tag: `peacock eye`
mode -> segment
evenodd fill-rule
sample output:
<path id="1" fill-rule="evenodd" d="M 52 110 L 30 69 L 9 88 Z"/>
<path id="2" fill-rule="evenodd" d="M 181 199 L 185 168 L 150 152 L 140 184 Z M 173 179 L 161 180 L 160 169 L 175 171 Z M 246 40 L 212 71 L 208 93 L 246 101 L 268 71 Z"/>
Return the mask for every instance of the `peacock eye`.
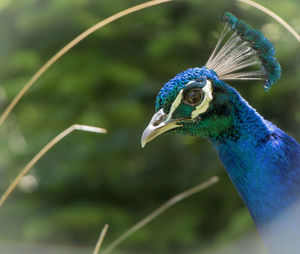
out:
<path id="1" fill-rule="evenodd" d="M 186 92 L 185 97 L 184 99 L 186 103 L 192 105 L 190 106 L 194 106 L 197 105 L 201 103 L 204 97 L 204 94 L 201 88 L 193 88 Z"/>

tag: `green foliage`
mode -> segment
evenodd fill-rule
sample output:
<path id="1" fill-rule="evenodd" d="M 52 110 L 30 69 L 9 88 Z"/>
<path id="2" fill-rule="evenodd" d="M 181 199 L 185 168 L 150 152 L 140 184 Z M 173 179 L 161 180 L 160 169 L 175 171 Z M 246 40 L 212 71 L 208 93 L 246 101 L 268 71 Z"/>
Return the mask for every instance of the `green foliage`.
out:
<path id="1" fill-rule="evenodd" d="M 101 228 L 106 223 L 111 224 L 105 243 L 112 240 L 169 198 L 215 174 L 221 176 L 221 183 L 177 205 L 119 247 L 130 252 L 145 251 L 155 253 L 200 253 L 207 248 L 216 248 L 239 238 L 255 228 L 253 223 L 219 161 L 216 153 L 208 142 L 190 137 L 163 136 L 141 150 L 140 139 L 143 130 L 153 114 L 156 94 L 163 84 L 177 73 L 189 68 L 204 65 L 217 41 L 221 26 L 218 15 L 230 11 L 256 28 L 264 30 L 266 24 L 274 28 L 273 40 L 282 69 L 282 78 L 267 95 L 261 88 L 261 82 L 245 82 L 241 84 L 234 84 L 241 93 L 260 113 L 300 141 L 299 89 L 300 75 L 299 46 L 292 36 L 270 18 L 258 11 L 230 1 L 194 1 L 190 0 L 165 4 L 148 9 L 124 18 L 95 33 L 79 44 L 60 60 L 41 78 L 21 101 L 0 131 L 0 184 L 2 191 L 35 153 L 52 138 L 64 129 L 74 123 L 96 125 L 108 129 L 109 133 L 105 136 L 88 133 L 74 133 L 59 144 L 42 159 L 31 173 L 38 180 L 38 186 L 27 193 L 25 189 L 17 189 L 0 211 L 0 238 L 26 242 L 86 246 L 93 246 Z M 98 21 L 139 2 L 131 0 L 97 0 L 26 0 L 28 1 L 0 1 L 0 75 L 1 79 L 0 96 L 1 111 L 39 67 L 64 45 L 84 30 Z M 299 32 L 300 22 L 298 11 L 300 6 L 297 0 L 267 2 L 261 1 L 291 23 Z M 267 29 L 266 36 L 271 32 Z"/>

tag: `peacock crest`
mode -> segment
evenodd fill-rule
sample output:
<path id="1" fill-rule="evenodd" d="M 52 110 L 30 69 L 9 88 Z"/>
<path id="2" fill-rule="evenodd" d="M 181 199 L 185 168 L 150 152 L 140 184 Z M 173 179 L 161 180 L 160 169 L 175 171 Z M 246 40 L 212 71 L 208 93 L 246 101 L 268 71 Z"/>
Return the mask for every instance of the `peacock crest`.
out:
<path id="1" fill-rule="evenodd" d="M 248 24 L 242 20 L 237 19 L 233 14 L 226 12 L 221 18 L 224 28 L 217 44 L 206 64 L 207 68 L 215 71 L 221 80 L 264 80 L 265 83 L 264 88 L 268 91 L 272 85 L 280 79 L 281 73 L 281 68 L 279 63 L 275 57 L 275 50 L 271 42 L 259 31 L 253 28 Z"/>

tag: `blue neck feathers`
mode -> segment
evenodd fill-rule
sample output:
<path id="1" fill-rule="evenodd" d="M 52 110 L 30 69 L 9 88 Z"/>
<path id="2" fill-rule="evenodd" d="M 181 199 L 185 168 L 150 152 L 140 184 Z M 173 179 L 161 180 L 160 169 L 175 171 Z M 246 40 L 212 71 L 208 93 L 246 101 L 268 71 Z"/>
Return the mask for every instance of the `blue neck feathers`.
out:
<path id="1" fill-rule="evenodd" d="M 300 195 L 300 146 L 295 140 L 271 123 L 265 120 L 231 87 L 229 92 L 232 99 L 234 122 L 232 127 L 234 135 L 230 135 L 210 138 L 218 152 L 221 159 L 232 181 L 249 210 L 259 229 L 265 225 L 272 222 L 283 210 L 293 204 Z"/>

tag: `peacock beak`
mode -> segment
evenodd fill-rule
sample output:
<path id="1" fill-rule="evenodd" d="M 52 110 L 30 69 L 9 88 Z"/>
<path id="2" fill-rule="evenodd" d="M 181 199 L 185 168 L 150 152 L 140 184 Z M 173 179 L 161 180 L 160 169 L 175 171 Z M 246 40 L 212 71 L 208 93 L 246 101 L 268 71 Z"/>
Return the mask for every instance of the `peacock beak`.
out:
<path id="1" fill-rule="evenodd" d="M 154 114 L 150 122 L 144 131 L 142 135 L 141 142 L 142 147 L 143 147 L 147 144 L 146 143 L 150 141 L 161 134 L 167 131 L 177 127 L 181 126 L 177 124 L 175 120 L 169 119 L 168 120 L 168 115 L 164 113 L 163 109 L 160 109 L 159 111 Z"/>

